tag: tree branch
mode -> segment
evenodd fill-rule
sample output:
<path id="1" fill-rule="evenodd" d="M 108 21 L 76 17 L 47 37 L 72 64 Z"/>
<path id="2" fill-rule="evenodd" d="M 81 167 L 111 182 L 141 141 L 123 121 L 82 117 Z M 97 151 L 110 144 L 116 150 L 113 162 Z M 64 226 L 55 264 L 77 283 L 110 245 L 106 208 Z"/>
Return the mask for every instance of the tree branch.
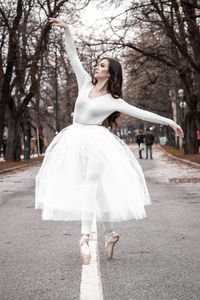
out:
<path id="1" fill-rule="evenodd" d="M 152 5 L 153 5 L 161 19 L 162 19 L 166 33 L 167 36 L 171 39 L 185 59 L 189 62 L 193 69 L 199 73 L 200 73 L 200 66 L 196 64 L 192 58 L 185 50 L 182 46 L 177 39 L 175 35 L 175 33 L 173 29 L 166 18 L 164 14 L 160 9 L 156 1 L 155 0 L 151 0 Z"/>

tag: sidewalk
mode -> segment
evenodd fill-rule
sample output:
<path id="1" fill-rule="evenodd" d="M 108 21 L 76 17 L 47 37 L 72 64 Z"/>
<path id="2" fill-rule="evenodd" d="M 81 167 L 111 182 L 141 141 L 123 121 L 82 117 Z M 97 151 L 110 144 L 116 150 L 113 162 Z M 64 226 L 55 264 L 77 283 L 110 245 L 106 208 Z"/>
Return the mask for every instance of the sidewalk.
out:
<path id="1" fill-rule="evenodd" d="M 149 160 L 143 159 L 138 162 L 145 168 L 145 177 L 152 181 L 153 179 L 159 182 L 168 183 L 172 182 L 177 183 L 195 183 L 200 182 L 200 167 L 194 166 L 184 162 L 174 159 L 174 157 L 168 156 L 168 153 L 159 144 L 153 146 L 153 160 L 147 159 Z M 132 144 L 130 147 L 134 153 L 137 158 L 139 158 L 138 149 L 137 145 Z M 153 170 L 151 167 L 149 166 L 153 166 Z"/>
<path id="2" fill-rule="evenodd" d="M 39 156 L 38 158 L 38 154 L 31 155 L 30 160 L 24 160 L 24 156 L 22 154 L 21 157 L 21 161 L 15 162 L 9 162 L 4 160 L 3 157 L 0 157 L 0 174 L 3 173 L 15 170 L 16 169 L 22 168 L 34 164 L 41 162 L 42 162 L 43 159 L 45 154 L 43 152 L 42 156 Z"/>
<path id="3" fill-rule="evenodd" d="M 162 146 L 162 147 L 167 153 L 176 157 L 183 160 L 183 161 L 186 160 L 196 164 L 199 164 L 199 168 L 200 166 L 200 153 L 198 154 L 184 154 L 184 153 L 183 149 L 178 150 L 172 147 L 168 146 Z"/>

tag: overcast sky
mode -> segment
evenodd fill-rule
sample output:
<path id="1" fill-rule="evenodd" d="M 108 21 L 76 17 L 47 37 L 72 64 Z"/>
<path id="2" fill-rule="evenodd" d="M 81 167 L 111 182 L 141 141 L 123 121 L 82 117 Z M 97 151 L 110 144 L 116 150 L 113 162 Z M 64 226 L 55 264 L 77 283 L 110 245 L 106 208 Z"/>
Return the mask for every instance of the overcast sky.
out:
<path id="1" fill-rule="evenodd" d="M 81 20 L 84 26 L 83 27 L 83 31 L 86 32 L 87 30 L 88 34 L 93 29 L 95 29 L 95 32 L 101 32 L 108 29 L 108 23 L 106 19 L 107 18 L 113 17 L 121 13 L 130 6 L 131 2 L 131 0 L 122 0 L 120 6 L 116 7 L 114 5 L 110 6 L 111 5 L 105 5 L 100 7 L 96 4 L 98 4 L 101 2 L 98 0 L 91 0 L 89 4 L 86 8 L 81 11 Z M 123 17 L 118 17 L 121 18 Z"/>

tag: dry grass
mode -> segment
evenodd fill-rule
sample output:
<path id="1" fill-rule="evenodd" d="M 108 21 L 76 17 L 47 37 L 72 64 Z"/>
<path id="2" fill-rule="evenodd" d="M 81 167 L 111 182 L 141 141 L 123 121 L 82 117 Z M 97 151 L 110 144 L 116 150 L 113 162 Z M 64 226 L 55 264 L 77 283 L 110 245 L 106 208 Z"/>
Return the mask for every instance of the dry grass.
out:
<path id="1" fill-rule="evenodd" d="M 45 156 L 39 156 L 41 157 L 36 157 L 32 158 L 29 160 L 22 160 L 18 162 L 10 162 L 4 161 L 0 162 L 0 171 L 1 171 L 12 168 L 29 164 L 36 162 L 42 162 L 42 161 L 44 157 Z"/>
<path id="2" fill-rule="evenodd" d="M 200 165 L 200 154 L 184 154 L 183 150 L 178 150 L 172 147 L 168 146 L 163 146 L 164 149 L 169 153 L 179 158 L 188 160 L 192 162 L 199 163 Z"/>
<path id="3" fill-rule="evenodd" d="M 200 178 L 196 178 L 197 177 L 193 178 L 171 178 L 170 180 L 171 182 L 180 183 L 189 183 L 193 182 L 191 183 L 196 183 L 200 182 Z"/>

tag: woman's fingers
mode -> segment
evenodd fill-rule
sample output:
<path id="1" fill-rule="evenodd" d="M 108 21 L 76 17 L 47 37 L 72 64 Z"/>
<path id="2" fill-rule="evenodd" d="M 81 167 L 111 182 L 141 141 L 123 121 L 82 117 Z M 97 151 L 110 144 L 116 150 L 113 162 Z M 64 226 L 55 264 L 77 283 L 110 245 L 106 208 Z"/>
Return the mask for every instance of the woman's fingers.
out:
<path id="1" fill-rule="evenodd" d="M 53 18 L 49 18 L 49 22 L 53 25 L 59 25 L 57 26 L 61 25 L 61 21 L 57 19 Z"/>
<path id="2" fill-rule="evenodd" d="M 59 19 L 53 18 L 52 19 L 50 16 L 49 21 L 58 22 L 59 24 L 60 20 Z"/>
<path id="3" fill-rule="evenodd" d="M 180 126 L 177 126 L 176 135 L 177 136 L 181 137 L 182 139 L 184 136 L 184 134 Z"/>
<path id="4" fill-rule="evenodd" d="M 181 127 L 177 124 L 175 124 L 171 127 L 173 128 L 175 132 L 175 136 L 177 137 L 178 136 L 181 138 L 185 137 L 184 136 L 184 134 Z"/>
<path id="5" fill-rule="evenodd" d="M 67 25 L 63 22 L 58 19 L 54 18 L 49 18 L 49 22 L 50 22 L 52 26 L 58 26 L 65 29 L 67 28 Z"/>
<path id="6" fill-rule="evenodd" d="M 58 22 L 58 20 L 54 18 L 49 18 L 49 21 L 52 22 Z"/>
<path id="7" fill-rule="evenodd" d="M 179 125 L 178 128 L 178 134 L 182 139 L 184 136 L 184 134 L 181 127 Z"/>
<path id="8" fill-rule="evenodd" d="M 181 131 L 181 137 L 184 138 L 184 134 L 182 130 Z"/>

